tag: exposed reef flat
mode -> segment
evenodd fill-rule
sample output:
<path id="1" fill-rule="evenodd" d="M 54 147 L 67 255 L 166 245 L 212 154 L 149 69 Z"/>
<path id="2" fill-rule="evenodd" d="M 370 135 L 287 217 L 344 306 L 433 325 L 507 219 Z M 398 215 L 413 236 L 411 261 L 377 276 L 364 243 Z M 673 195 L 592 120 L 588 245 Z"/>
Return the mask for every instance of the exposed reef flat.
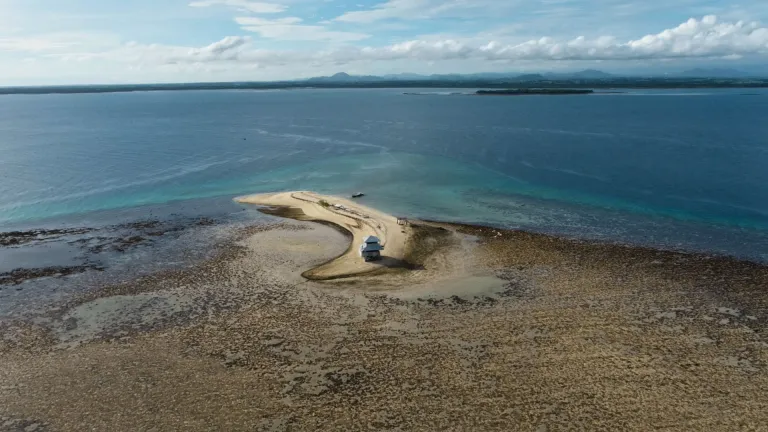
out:
<path id="1" fill-rule="evenodd" d="M 0 320 L 0 426 L 10 430 L 35 426 L 39 430 L 322 430 L 554 430 L 564 428 L 599 430 L 724 430 L 761 429 L 768 402 L 763 393 L 768 386 L 768 266 L 731 259 L 564 239 L 545 235 L 481 227 L 416 221 L 403 243 L 402 258 L 414 266 L 315 282 L 301 275 L 341 255 L 350 247 L 350 236 L 330 226 L 307 221 L 277 221 L 244 229 L 213 258 L 188 269 L 165 272 L 108 287 L 65 303 L 29 321 Z"/>

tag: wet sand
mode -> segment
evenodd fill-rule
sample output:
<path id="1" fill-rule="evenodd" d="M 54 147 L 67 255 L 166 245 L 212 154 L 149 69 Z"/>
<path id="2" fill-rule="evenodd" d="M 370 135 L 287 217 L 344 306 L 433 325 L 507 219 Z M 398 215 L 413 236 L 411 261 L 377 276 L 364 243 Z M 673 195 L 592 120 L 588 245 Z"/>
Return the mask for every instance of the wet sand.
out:
<path id="1" fill-rule="evenodd" d="M 639 430 L 762 430 L 768 402 L 764 389 L 768 387 L 768 268 L 754 263 L 641 248 L 582 242 L 530 233 L 436 223 L 415 223 L 403 243 L 402 259 L 414 266 L 329 280 L 309 281 L 302 274 L 348 251 L 350 238 L 329 226 L 306 221 L 276 221 L 273 225 L 248 228 L 215 258 L 191 269 L 166 272 L 115 286 L 66 303 L 30 322 L 0 321 L 0 430 L 365 430 Z"/>

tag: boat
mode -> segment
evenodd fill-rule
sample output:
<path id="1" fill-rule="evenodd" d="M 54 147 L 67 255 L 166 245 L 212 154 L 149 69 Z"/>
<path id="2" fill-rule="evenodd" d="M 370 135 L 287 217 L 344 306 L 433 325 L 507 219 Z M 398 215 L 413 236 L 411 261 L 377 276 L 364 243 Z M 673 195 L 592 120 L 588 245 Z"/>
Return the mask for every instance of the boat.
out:
<path id="1" fill-rule="evenodd" d="M 365 194 L 361 192 L 359 192 L 354 194 L 353 193 L 352 198 L 360 198 L 365 196 Z"/>

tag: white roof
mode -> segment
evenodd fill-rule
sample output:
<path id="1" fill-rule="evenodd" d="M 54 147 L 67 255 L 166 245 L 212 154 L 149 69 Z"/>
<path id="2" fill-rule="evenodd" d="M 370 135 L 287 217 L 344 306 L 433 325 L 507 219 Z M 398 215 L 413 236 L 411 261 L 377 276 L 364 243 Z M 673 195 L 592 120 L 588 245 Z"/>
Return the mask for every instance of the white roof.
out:
<path id="1" fill-rule="evenodd" d="M 383 249 L 382 245 L 376 244 L 363 244 L 360 248 L 362 252 L 369 252 L 382 251 Z"/>
<path id="2" fill-rule="evenodd" d="M 368 244 L 373 243 L 380 243 L 380 239 L 378 237 L 374 236 L 369 236 L 363 241 Z"/>

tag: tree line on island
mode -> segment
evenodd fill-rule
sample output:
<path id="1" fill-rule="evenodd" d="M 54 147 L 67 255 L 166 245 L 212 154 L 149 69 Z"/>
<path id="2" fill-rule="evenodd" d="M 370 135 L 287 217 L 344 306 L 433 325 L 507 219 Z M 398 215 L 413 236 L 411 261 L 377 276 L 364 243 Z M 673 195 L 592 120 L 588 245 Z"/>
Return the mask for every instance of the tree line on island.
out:
<path id="1" fill-rule="evenodd" d="M 516 89 L 486 90 L 480 90 L 476 92 L 476 95 L 480 95 L 493 96 L 493 95 L 502 96 L 536 95 L 570 95 L 591 94 L 595 91 L 591 89 L 562 89 L 540 88 L 518 88 Z"/>

